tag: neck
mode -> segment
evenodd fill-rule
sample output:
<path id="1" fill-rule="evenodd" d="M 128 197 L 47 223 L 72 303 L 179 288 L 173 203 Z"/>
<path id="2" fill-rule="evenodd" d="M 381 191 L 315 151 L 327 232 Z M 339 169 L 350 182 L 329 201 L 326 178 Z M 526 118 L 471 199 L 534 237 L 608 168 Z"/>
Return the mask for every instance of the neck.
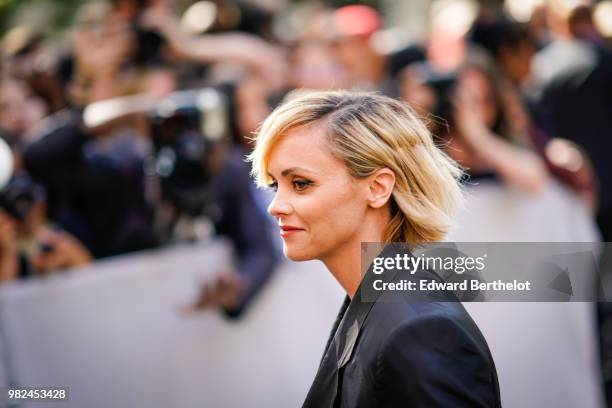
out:
<path id="1" fill-rule="evenodd" d="M 372 214 L 372 217 L 367 218 L 358 234 L 355 234 L 354 238 L 335 250 L 328 256 L 321 258 L 322 261 L 334 277 L 346 292 L 350 299 L 352 300 L 361 282 L 365 270 L 362 272 L 362 259 L 361 242 L 382 242 L 386 226 L 390 220 L 389 208 L 385 208 Z"/>

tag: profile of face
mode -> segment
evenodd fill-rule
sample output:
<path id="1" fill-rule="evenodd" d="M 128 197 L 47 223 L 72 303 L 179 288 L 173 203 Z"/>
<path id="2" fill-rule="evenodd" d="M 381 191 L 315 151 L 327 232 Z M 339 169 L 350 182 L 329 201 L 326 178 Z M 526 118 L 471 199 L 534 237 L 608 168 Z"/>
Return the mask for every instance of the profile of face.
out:
<path id="1" fill-rule="evenodd" d="M 337 158 L 333 156 L 325 138 L 324 130 L 316 124 L 295 129 L 284 135 L 272 149 L 268 163 L 269 173 L 273 180 L 272 187 L 277 191 L 267 211 L 276 218 L 280 227 L 284 253 L 290 260 L 299 261 L 315 259 L 323 260 L 331 254 L 339 252 L 345 247 L 358 244 L 361 238 L 360 231 L 363 227 L 366 214 L 372 205 L 369 195 L 368 179 L 356 179 L 351 177 L 345 164 Z"/>
<path id="2" fill-rule="evenodd" d="M 278 221 L 286 257 L 298 261 L 319 259 L 331 270 L 358 261 L 362 242 L 389 242 L 420 243 L 442 240 L 453 225 L 454 211 L 464 199 L 458 180 L 463 175 L 458 166 L 436 146 L 430 133 L 412 109 L 401 101 L 370 92 L 332 91 L 316 91 L 290 95 L 287 101 L 275 109 L 263 122 L 258 132 L 255 147 L 247 159 L 253 163 L 252 173 L 258 186 L 275 188 L 275 195 L 267 211 Z"/>

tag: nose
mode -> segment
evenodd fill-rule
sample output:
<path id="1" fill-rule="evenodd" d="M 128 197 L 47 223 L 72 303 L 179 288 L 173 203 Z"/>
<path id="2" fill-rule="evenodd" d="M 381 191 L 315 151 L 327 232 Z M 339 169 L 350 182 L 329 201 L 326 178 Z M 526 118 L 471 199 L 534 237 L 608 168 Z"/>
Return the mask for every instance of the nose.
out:
<path id="1" fill-rule="evenodd" d="M 276 218 L 290 214 L 293 210 L 292 206 L 286 198 L 284 198 L 282 194 L 278 190 L 275 194 L 273 199 L 269 205 L 267 210 L 269 214 Z"/>

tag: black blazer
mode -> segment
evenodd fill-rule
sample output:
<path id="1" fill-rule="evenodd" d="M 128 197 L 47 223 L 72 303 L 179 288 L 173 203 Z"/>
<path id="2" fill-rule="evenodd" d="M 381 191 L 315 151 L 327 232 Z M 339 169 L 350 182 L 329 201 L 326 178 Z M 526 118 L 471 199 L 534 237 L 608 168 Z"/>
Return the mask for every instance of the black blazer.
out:
<path id="1" fill-rule="evenodd" d="M 501 407 L 497 375 L 493 360 L 484 337 L 457 298 L 445 292 L 380 292 L 375 302 L 362 301 L 364 286 L 383 275 L 374 275 L 370 269 L 364 278 L 352 301 L 346 298 L 332 330 L 316 376 L 304 403 L 303 408 L 351 407 L 424 407 Z M 429 271 L 419 271 L 413 275 L 386 272 L 386 280 L 412 279 L 442 280 L 439 276 Z"/>

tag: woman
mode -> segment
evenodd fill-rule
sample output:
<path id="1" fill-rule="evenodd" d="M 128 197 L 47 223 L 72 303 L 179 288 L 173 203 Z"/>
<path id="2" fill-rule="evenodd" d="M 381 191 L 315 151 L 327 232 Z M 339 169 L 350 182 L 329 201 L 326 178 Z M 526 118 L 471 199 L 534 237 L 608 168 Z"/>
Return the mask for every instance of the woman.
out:
<path id="1" fill-rule="evenodd" d="M 258 184 L 271 186 L 277 191 L 268 210 L 278 221 L 285 255 L 293 261 L 321 260 L 346 292 L 347 296 L 331 334 L 316 377 L 303 407 L 500 407 L 496 371 L 485 340 L 461 304 L 440 293 L 406 295 L 405 301 L 384 301 L 393 296 L 384 292 L 374 303 L 361 299 L 372 273 L 368 271 L 362 281 L 360 254 L 362 242 L 398 242 L 413 244 L 441 240 L 452 225 L 452 212 L 462 199 L 457 180 L 462 173 L 434 144 L 430 134 L 408 106 L 394 100 L 371 93 L 322 92 L 306 94 L 279 107 L 264 121 L 256 140 L 256 146 L 250 157 Z M 434 273 L 420 270 L 416 275 L 434 279 Z"/>
<path id="2" fill-rule="evenodd" d="M 536 194 L 547 184 L 547 171 L 544 163 L 532 149 L 528 133 L 528 118 L 522 107 L 518 94 L 509 82 L 504 80 L 497 74 L 487 56 L 472 49 L 470 54 L 456 75 L 446 76 L 438 74 L 427 64 L 414 64 L 404 69 L 400 77 L 400 96 L 412 105 L 425 109 L 425 115 L 436 115 L 440 119 L 430 121 L 430 129 L 446 140 L 445 148 L 449 156 L 468 169 L 472 180 L 486 178 L 497 178 L 505 184 L 519 191 Z"/>
<path id="3" fill-rule="evenodd" d="M 542 190 L 548 181 L 548 172 L 544 162 L 531 147 L 531 141 L 528 133 L 529 119 L 523 108 L 518 94 L 509 82 L 500 77 L 486 56 L 475 52 L 458 74 L 454 92 L 454 107 L 452 121 L 448 137 L 451 142 L 448 150 L 450 155 L 462 165 L 470 168 L 470 172 L 475 176 L 489 173 L 497 176 L 506 184 L 520 191 L 536 194 Z"/>

